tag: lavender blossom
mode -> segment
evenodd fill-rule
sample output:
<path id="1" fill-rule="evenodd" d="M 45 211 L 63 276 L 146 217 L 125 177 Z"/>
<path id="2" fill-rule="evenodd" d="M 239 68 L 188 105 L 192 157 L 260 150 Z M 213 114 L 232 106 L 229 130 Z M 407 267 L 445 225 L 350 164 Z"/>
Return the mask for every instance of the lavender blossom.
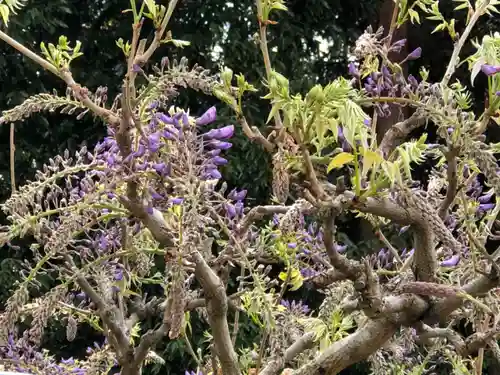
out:
<path id="1" fill-rule="evenodd" d="M 359 71 L 354 63 L 350 63 L 348 66 L 348 70 L 350 75 L 356 78 L 359 78 L 360 76 L 360 75 Z"/>
<path id="2" fill-rule="evenodd" d="M 418 47 L 409 54 L 406 59 L 410 61 L 413 60 L 415 60 L 421 57 L 422 51 L 421 47 Z"/>
<path id="3" fill-rule="evenodd" d="M 209 124 L 215 121 L 216 119 L 216 107 L 212 106 L 201 116 L 196 120 L 196 125 L 201 126 Z"/>
<path id="4" fill-rule="evenodd" d="M 177 198 L 173 198 L 169 199 L 169 203 L 173 205 L 179 205 L 183 203 L 184 202 L 184 198 L 178 197 Z"/>
<path id="5" fill-rule="evenodd" d="M 486 204 L 480 204 L 478 207 L 477 212 L 480 213 L 486 212 L 494 209 L 496 205 L 495 203 L 488 203 Z"/>
<path id="6" fill-rule="evenodd" d="M 204 138 L 209 139 L 217 139 L 219 140 L 231 138 L 234 134 L 234 125 L 230 125 L 217 129 L 213 129 L 204 134 Z"/>
<path id="7" fill-rule="evenodd" d="M 213 139 L 207 142 L 207 146 L 217 149 L 224 150 L 226 150 L 232 147 L 232 144 L 228 142 L 221 141 Z"/>
<path id="8" fill-rule="evenodd" d="M 488 76 L 491 76 L 496 74 L 500 72 L 500 66 L 496 66 L 485 64 L 481 66 L 481 71 Z"/>
<path id="9" fill-rule="evenodd" d="M 451 257 L 441 262 L 441 266 L 444 267 L 452 267 L 456 266 L 459 262 L 460 260 L 460 256 L 457 254 L 456 254 Z"/>

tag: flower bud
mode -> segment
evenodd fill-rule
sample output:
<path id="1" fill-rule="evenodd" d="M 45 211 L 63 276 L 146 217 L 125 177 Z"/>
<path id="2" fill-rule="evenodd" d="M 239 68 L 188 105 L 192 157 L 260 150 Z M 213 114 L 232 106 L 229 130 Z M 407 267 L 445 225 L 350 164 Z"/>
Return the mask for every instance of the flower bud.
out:
<path id="1" fill-rule="evenodd" d="M 360 76 L 359 70 L 358 69 L 355 64 L 351 62 L 348 66 L 348 71 L 350 75 L 356 78 L 359 78 Z"/>
<path id="2" fill-rule="evenodd" d="M 481 66 L 481 71 L 488 76 L 491 76 L 496 74 L 500 72 L 500 66 L 495 66 L 487 64 L 485 64 Z"/>
<path id="3" fill-rule="evenodd" d="M 411 60 L 415 60 L 421 57 L 422 51 L 421 47 L 418 47 L 407 56 L 407 60 L 409 61 Z"/>
<path id="4" fill-rule="evenodd" d="M 200 126 L 209 124 L 215 121 L 216 119 L 216 107 L 212 106 L 201 116 L 197 118 L 196 122 L 197 123 L 195 124 Z"/>
<path id="5" fill-rule="evenodd" d="M 453 255 L 453 256 L 441 262 L 441 266 L 444 267 L 453 267 L 457 265 L 459 263 L 460 257 L 459 255 Z"/>
<path id="6" fill-rule="evenodd" d="M 225 142 L 217 140 L 209 140 L 211 141 L 207 142 L 207 146 L 209 146 L 213 148 L 222 150 L 226 150 L 232 147 L 232 144 L 228 142 Z"/>
<path id="7" fill-rule="evenodd" d="M 213 158 L 212 161 L 216 166 L 222 166 L 228 163 L 228 160 L 222 157 L 218 156 L 217 156 Z"/>
<path id="8" fill-rule="evenodd" d="M 239 216 L 243 214 L 244 205 L 243 204 L 241 201 L 237 201 L 239 202 L 236 202 L 234 206 L 235 206 L 236 214 Z"/>
<path id="9" fill-rule="evenodd" d="M 233 71 L 229 68 L 225 68 L 221 73 L 221 78 L 225 85 L 230 86 L 231 86 L 231 83 L 233 75 Z"/>
<path id="10" fill-rule="evenodd" d="M 178 197 L 176 198 L 171 198 L 169 201 L 170 204 L 175 205 L 179 205 L 183 203 L 184 199 L 185 198 Z"/>
<path id="11" fill-rule="evenodd" d="M 204 138 L 209 139 L 224 139 L 231 138 L 234 134 L 234 127 L 233 125 L 229 125 L 222 128 L 217 129 L 213 129 L 208 132 L 204 134 Z"/>
<path id="12" fill-rule="evenodd" d="M 227 214 L 229 218 L 233 218 L 235 217 L 237 213 L 236 212 L 235 206 L 229 203 L 226 203 L 225 205 L 225 209 Z"/>

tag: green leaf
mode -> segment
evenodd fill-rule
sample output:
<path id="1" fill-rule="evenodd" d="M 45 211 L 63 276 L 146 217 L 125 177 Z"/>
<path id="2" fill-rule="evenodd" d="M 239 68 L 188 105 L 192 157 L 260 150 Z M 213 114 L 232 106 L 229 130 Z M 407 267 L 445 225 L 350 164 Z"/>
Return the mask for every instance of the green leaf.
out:
<path id="1" fill-rule="evenodd" d="M 336 155 L 330 162 L 327 168 L 327 172 L 329 172 L 333 169 L 335 169 L 340 168 L 346 164 L 350 163 L 354 160 L 354 156 L 349 153 L 343 152 L 341 153 Z"/>
<path id="2" fill-rule="evenodd" d="M 175 46 L 179 48 L 183 48 L 192 44 L 190 43 L 192 42 L 188 41 L 181 40 L 172 39 L 168 41 L 174 44 L 174 46 Z"/>
<path id="3" fill-rule="evenodd" d="M 157 11 L 156 5 L 154 1 L 155 0 L 144 0 L 144 2 L 146 5 L 148 9 L 151 14 L 152 18 L 155 18 L 156 16 L 156 9 Z"/>
<path id="4" fill-rule="evenodd" d="M 0 14 L 2 18 L 5 25 L 7 26 L 8 24 L 9 17 L 10 11 L 8 6 L 4 4 L 0 4 Z"/>
<path id="5" fill-rule="evenodd" d="M 410 17 L 411 22 L 413 23 L 415 22 L 419 24 L 421 23 L 419 15 L 415 10 L 409 8 L 408 13 Z"/>
<path id="6" fill-rule="evenodd" d="M 454 8 L 454 10 L 458 10 L 465 9 L 469 7 L 468 3 L 464 3 L 460 5 L 458 5 L 458 6 Z"/>
<path id="7" fill-rule="evenodd" d="M 267 119 L 266 124 L 268 124 L 271 120 L 278 112 L 281 108 L 282 104 L 279 102 L 275 102 L 271 110 Z"/>
<path id="8" fill-rule="evenodd" d="M 370 169 L 371 169 L 375 166 L 377 166 L 382 163 L 384 159 L 382 157 L 380 154 L 371 150 L 362 150 L 363 160 L 362 178 L 363 177 L 365 177 Z"/>
<path id="9" fill-rule="evenodd" d="M 411 180 L 411 175 L 410 162 L 411 164 L 410 158 L 407 152 L 403 149 L 399 149 L 399 153 L 401 157 L 402 160 L 401 160 L 403 168 L 408 178 Z"/>
<path id="10" fill-rule="evenodd" d="M 436 27 L 431 33 L 435 33 L 435 32 L 444 30 L 445 29 L 447 25 L 446 22 L 444 22 L 442 23 L 437 26 Z"/>

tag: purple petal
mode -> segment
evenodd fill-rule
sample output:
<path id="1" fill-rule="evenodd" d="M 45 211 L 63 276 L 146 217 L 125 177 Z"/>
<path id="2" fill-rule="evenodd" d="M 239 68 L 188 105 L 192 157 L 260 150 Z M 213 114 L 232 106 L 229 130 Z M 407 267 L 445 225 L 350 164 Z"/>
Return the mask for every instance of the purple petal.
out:
<path id="1" fill-rule="evenodd" d="M 485 64 L 481 66 L 481 71 L 488 76 L 491 76 L 496 74 L 500 72 L 500 66 L 494 66 L 486 64 Z"/>
<path id="2" fill-rule="evenodd" d="M 342 253 L 347 250 L 347 245 L 343 245 L 335 244 L 335 249 L 338 253 Z"/>
<path id="3" fill-rule="evenodd" d="M 206 144 L 209 146 L 216 149 L 226 150 L 232 147 L 232 144 L 228 142 L 226 142 L 215 140 L 211 140 Z"/>
<path id="4" fill-rule="evenodd" d="M 213 163 L 218 166 L 222 166 L 227 164 L 228 162 L 228 160 L 224 158 L 219 156 L 215 156 L 212 160 Z"/>
<path id="5" fill-rule="evenodd" d="M 413 60 L 417 59 L 421 57 L 422 51 L 421 47 L 418 47 L 407 56 L 407 60 Z"/>
<path id="6" fill-rule="evenodd" d="M 478 199 L 479 202 L 485 204 L 490 202 L 494 194 L 494 192 L 490 192 L 490 193 L 480 196 Z"/>
<path id="7" fill-rule="evenodd" d="M 243 204 L 241 201 L 239 201 L 235 203 L 235 207 L 237 215 L 239 216 L 243 214 L 244 205 Z"/>
<path id="8" fill-rule="evenodd" d="M 204 134 L 204 138 L 209 139 L 226 139 L 231 138 L 234 134 L 234 125 L 229 125 L 222 128 L 217 129 L 213 129 Z"/>
<path id="9" fill-rule="evenodd" d="M 460 256 L 458 255 L 453 255 L 453 256 L 441 262 L 441 266 L 444 267 L 453 267 L 457 265 L 460 259 Z"/>
<path id="10" fill-rule="evenodd" d="M 216 119 L 216 107 L 212 106 L 201 116 L 196 120 L 196 125 L 202 126 L 205 125 L 209 124 L 215 121 Z"/>
<path id="11" fill-rule="evenodd" d="M 133 153 L 134 157 L 142 157 L 145 153 L 146 149 L 144 144 L 140 143 L 137 150 Z"/>
<path id="12" fill-rule="evenodd" d="M 487 204 L 480 204 L 477 210 L 477 212 L 484 212 L 489 211 L 495 208 L 495 204 L 493 203 L 489 203 Z"/>
<path id="13" fill-rule="evenodd" d="M 179 205 L 183 203 L 184 199 L 185 198 L 173 198 L 169 200 L 169 204 L 170 203 L 173 205 Z"/>
<path id="14" fill-rule="evenodd" d="M 208 151 L 207 154 L 209 157 L 214 157 L 220 155 L 221 151 L 220 149 L 216 149 L 214 150 Z"/>
<path id="15" fill-rule="evenodd" d="M 165 113 L 157 113 L 157 117 L 159 120 L 165 124 L 175 125 L 175 122 L 173 118 L 164 114 Z"/>
<path id="16" fill-rule="evenodd" d="M 236 216 L 237 215 L 235 206 L 229 203 L 226 203 L 225 205 L 225 209 L 227 214 L 229 218 L 232 218 Z"/>
<path id="17" fill-rule="evenodd" d="M 221 179 L 222 177 L 221 173 L 216 169 L 211 169 L 207 171 L 207 177 L 211 179 Z"/>
<path id="18" fill-rule="evenodd" d="M 348 66 L 348 71 L 350 75 L 354 77 L 359 78 L 360 74 L 359 75 L 359 71 L 354 63 L 351 62 Z"/>

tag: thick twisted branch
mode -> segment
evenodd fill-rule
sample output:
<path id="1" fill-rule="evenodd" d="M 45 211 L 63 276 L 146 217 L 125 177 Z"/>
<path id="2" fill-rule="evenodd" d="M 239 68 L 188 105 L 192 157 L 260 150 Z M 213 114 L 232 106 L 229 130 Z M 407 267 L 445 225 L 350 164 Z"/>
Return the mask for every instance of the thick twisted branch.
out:
<path id="1" fill-rule="evenodd" d="M 227 318 L 228 300 L 224 286 L 220 279 L 208 265 L 205 260 L 199 252 L 195 251 L 193 255 L 194 261 L 196 265 L 195 274 L 204 291 L 209 322 L 214 340 L 214 345 L 216 353 L 220 361 L 223 373 L 229 375 L 240 375 L 240 371 L 237 356 L 232 344 Z"/>
<path id="2" fill-rule="evenodd" d="M 314 344 L 315 334 L 312 332 L 310 332 L 305 334 L 301 337 L 292 345 L 286 350 L 283 356 L 278 356 L 267 364 L 259 374 L 260 375 L 273 375 L 277 374 L 280 370 L 287 363 L 291 361 L 298 355 L 307 349 L 311 348 Z"/>

